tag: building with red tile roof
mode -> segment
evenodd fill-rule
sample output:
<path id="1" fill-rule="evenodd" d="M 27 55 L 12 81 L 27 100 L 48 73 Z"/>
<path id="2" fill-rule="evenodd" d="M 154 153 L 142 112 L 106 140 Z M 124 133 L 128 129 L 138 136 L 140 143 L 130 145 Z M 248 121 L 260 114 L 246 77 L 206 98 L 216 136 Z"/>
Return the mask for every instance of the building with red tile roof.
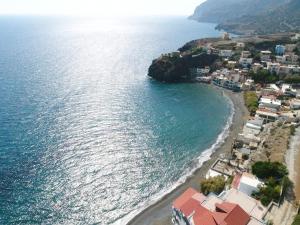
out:
<path id="1" fill-rule="evenodd" d="M 208 208 L 204 202 L 209 201 L 209 196 L 207 197 L 193 189 L 189 188 L 180 196 L 174 201 L 173 206 L 173 223 L 177 225 L 247 225 L 251 220 L 251 216 L 241 207 L 237 204 L 226 201 L 221 201 L 214 203 L 214 209 Z"/>

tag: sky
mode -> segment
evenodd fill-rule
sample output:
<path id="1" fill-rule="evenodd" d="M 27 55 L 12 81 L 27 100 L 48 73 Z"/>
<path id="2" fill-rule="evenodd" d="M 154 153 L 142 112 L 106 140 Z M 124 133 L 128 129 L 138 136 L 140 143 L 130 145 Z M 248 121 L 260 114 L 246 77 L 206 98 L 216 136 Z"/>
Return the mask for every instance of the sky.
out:
<path id="1" fill-rule="evenodd" d="M 51 14 L 86 15 L 106 15 L 104 16 L 113 15 L 111 16 L 118 15 L 190 15 L 194 12 L 195 7 L 206 0 L 0 0 L 0 14 Z"/>

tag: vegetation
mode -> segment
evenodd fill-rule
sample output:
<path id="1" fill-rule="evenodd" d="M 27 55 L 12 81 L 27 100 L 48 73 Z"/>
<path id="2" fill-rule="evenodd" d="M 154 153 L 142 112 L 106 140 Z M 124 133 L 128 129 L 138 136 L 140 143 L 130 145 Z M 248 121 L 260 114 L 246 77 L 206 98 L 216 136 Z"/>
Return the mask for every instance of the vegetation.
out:
<path id="1" fill-rule="evenodd" d="M 254 114 L 258 108 L 258 98 L 255 92 L 254 91 L 250 91 L 246 92 L 245 90 L 244 95 L 244 99 L 246 106 L 247 107 L 249 112 L 251 113 L 249 114 Z"/>
<path id="2" fill-rule="evenodd" d="M 252 171 L 258 178 L 263 179 L 267 179 L 272 178 L 277 179 L 275 180 L 282 179 L 284 176 L 288 175 L 288 171 L 286 167 L 286 166 L 279 162 L 267 162 L 259 161 L 252 165 Z"/>
<path id="3" fill-rule="evenodd" d="M 209 178 L 201 182 L 201 192 L 206 195 L 207 195 L 211 192 L 216 193 L 214 194 L 219 194 L 224 190 L 226 182 L 224 177 L 222 176 L 218 176 L 210 178 Z"/>
<path id="4" fill-rule="evenodd" d="M 285 77 L 284 80 L 285 83 L 293 84 L 297 84 L 300 83 L 300 75 L 289 75 Z"/>
<path id="5" fill-rule="evenodd" d="M 256 72 L 258 73 L 254 73 L 254 71 L 250 71 L 249 75 L 250 75 L 255 82 L 255 83 L 259 83 L 264 84 L 273 83 L 277 81 L 279 81 L 279 76 L 275 73 L 271 73 L 270 71 L 263 69 L 261 69 Z"/>
<path id="6" fill-rule="evenodd" d="M 276 201 L 277 203 L 280 199 L 281 190 L 281 186 L 280 182 L 276 181 L 275 179 L 271 177 L 264 183 L 266 184 L 260 187 L 258 192 L 254 193 L 253 196 L 258 199 L 260 199 L 261 203 L 265 206 L 266 206 L 272 201 Z"/>
<path id="7" fill-rule="evenodd" d="M 280 202 L 279 201 L 282 193 L 284 194 L 289 186 L 291 185 L 291 182 L 287 176 L 288 175 L 288 171 L 286 167 L 286 166 L 281 163 L 277 162 L 267 162 L 259 161 L 261 162 L 256 162 L 252 167 L 252 172 L 259 178 L 264 180 L 266 185 L 260 186 L 259 191 L 253 194 L 254 197 L 261 200 L 262 204 L 266 206 L 272 201 Z"/>

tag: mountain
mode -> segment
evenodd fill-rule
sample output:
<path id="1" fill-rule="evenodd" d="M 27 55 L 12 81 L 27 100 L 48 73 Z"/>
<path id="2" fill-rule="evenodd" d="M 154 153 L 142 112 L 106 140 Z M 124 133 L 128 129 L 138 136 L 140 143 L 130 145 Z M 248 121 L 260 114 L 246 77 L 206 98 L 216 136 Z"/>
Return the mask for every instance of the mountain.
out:
<path id="1" fill-rule="evenodd" d="M 200 22 L 205 22 L 220 23 L 226 21 L 231 21 L 246 15 L 257 15 L 268 10 L 274 9 L 286 3 L 288 0 L 207 0 L 196 8 L 193 15 L 189 18 L 196 20 Z"/>
<path id="2" fill-rule="evenodd" d="M 218 23 L 217 29 L 223 29 L 230 32 L 242 34 L 260 34 L 284 32 L 295 31 L 300 30 L 300 0 L 207 0 L 207 1 L 198 6 L 193 15 L 189 18 L 202 22 L 209 22 Z"/>

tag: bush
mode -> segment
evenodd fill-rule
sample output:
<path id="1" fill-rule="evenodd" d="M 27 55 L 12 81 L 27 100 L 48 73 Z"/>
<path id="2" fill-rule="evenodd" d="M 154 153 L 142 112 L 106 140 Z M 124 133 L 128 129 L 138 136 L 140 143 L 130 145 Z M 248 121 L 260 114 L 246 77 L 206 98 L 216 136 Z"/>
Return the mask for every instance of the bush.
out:
<path id="1" fill-rule="evenodd" d="M 265 179 L 273 177 L 273 178 L 277 179 L 281 179 L 285 176 L 288 175 L 288 171 L 286 167 L 286 166 L 281 163 L 277 162 L 267 162 L 259 161 L 261 162 L 256 162 L 252 167 L 252 171 L 258 178 Z"/>
<path id="2" fill-rule="evenodd" d="M 203 194 L 207 195 L 211 192 L 216 193 L 214 194 L 219 194 L 224 190 L 226 182 L 225 183 L 225 178 L 222 176 L 217 176 L 215 177 L 209 178 L 201 182 L 201 190 Z"/>
<path id="3" fill-rule="evenodd" d="M 280 198 L 281 190 L 281 183 L 277 181 L 273 178 L 269 178 L 269 179 L 265 184 L 265 185 L 260 187 L 259 190 L 259 192 L 255 193 L 254 192 L 254 197 L 258 198 L 264 206 L 266 206 L 270 204 L 270 202 L 274 201 L 279 202 Z"/>

